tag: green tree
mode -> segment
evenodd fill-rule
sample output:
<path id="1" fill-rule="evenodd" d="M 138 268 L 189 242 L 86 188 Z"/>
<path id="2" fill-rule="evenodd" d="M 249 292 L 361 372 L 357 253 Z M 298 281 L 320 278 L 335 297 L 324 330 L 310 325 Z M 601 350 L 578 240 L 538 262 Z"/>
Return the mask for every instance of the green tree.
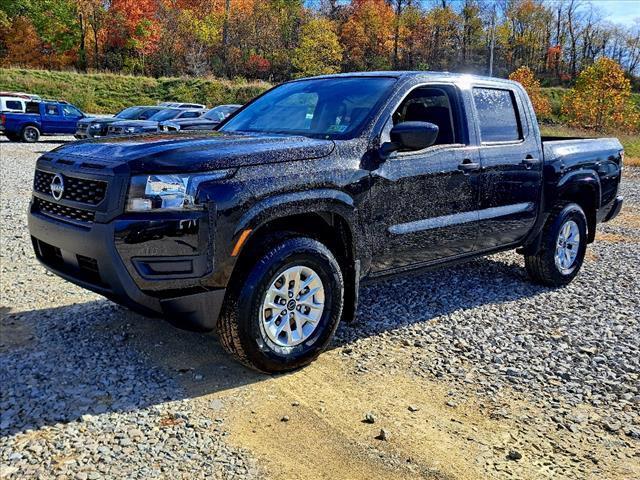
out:
<path id="1" fill-rule="evenodd" d="M 340 67 L 342 60 L 343 50 L 333 24 L 331 21 L 321 18 L 316 18 L 311 20 L 302 27 L 300 43 L 299 47 L 295 49 L 292 60 L 292 63 L 298 77 L 336 73 L 340 71 Z"/>

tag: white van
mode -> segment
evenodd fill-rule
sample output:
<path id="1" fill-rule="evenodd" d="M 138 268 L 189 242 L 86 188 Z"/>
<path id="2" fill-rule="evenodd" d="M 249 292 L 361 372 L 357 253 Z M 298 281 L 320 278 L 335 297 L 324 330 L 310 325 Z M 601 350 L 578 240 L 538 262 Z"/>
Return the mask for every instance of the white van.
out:
<path id="1" fill-rule="evenodd" d="M 40 97 L 37 95 L 23 93 L 9 92 L 0 92 L 0 112 L 11 113 L 24 113 L 26 110 L 26 103 L 33 101 L 39 101 Z"/>

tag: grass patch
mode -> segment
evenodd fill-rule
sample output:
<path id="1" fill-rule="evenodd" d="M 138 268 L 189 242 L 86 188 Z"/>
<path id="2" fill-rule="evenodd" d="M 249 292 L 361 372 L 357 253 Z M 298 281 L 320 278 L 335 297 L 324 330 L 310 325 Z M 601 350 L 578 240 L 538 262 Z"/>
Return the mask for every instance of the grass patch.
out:
<path id="1" fill-rule="evenodd" d="M 629 134 L 614 132 L 599 134 L 595 132 L 559 125 L 548 125 L 542 124 L 540 128 L 543 136 L 574 137 L 596 137 L 613 136 L 618 138 L 622 144 L 625 151 L 625 165 L 630 166 L 640 166 L 640 134 Z"/>
<path id="2" fill-rule="evenodd" d="M 100 73 L 96 74 L 83 74 L 72 72 L 0 68 L 0 90 L 22 91 L 37 94 L 45 98 L 64 99 L 91 113 L 114 113 L 123 108 L 134 105 L 154 105 L 162 101 L 177 101 L 202 103 L 211 106 L 226 103 L 245 103 L 271 86 L 264 82 L 233 81 L 214 78 L 157 78 Z"/>

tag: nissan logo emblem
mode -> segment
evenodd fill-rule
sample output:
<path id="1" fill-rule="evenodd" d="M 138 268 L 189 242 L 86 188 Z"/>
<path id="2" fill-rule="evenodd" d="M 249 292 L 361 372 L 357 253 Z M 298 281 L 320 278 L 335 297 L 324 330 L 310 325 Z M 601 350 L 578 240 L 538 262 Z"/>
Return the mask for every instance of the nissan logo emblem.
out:
<path id="1" fill-rule="evenodd" d="M 52 195 L 55 200 L 59 200 L 62 198 L 64 191 L 64 182 L 63 178 L 60 174 L 56 174 L 51 181 L 50 188 Z"/>

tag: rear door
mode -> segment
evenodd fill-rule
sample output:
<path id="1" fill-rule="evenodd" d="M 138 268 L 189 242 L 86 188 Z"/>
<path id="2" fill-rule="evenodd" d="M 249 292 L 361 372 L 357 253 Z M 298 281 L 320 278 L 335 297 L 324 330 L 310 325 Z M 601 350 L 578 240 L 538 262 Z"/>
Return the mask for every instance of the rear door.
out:
<path id="1" fill-rule="evenodd" d="M 438 124 L 439 134 L 435 145 L 421 151 L 396 153 L 372 172 L 372 186 L 370 193 L 371 234 L 373 238 L 372 269 L 374 273 L 407 268 L 469 253 L 476 249 L 480 166 L 478 147 L 470 144 L 466 121 L 464 100 L 457 87 L 451 85 L 429 84 L 418 86 L 410 91 L 391 115 L 384 130 L 390 130 L 392 125 L 405 121 L 423 121 Z M 387 133 L 383 132 L 381 141 L 387 141 Z"/>
<path id="2" fill-rule="evenodd" d="M 535 117 L 528 116 L 532 109 L 525 93 L 505 83 L 504 88 L 489 84 L 477 84 L 472 89 L 472 95 L 478 134 L 480 141 L 480 154 L 482 169 L 480 186 L 478 247 L 482 250 L 504 246 L 521 241 L 532 228 L 537 216 L 537 205 L 539 205 L 542 185 L 542 164 L 539 133 Z"/>

